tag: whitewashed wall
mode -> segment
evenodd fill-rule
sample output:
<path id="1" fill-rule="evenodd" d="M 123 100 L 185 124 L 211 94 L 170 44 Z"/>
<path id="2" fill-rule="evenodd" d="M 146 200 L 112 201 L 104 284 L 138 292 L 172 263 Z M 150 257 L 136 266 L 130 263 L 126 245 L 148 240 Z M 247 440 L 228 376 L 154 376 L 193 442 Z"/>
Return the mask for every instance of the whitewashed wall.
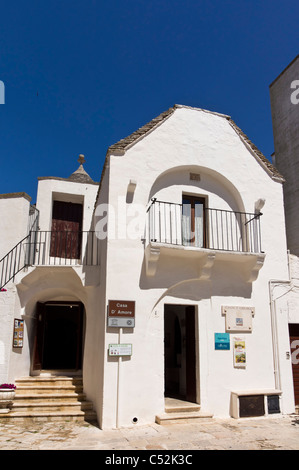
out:
<path id="1" fill-rule="evenodd" d="M 236 133 L 224 117 L 198 110 L 181 108 L 158 127 L 126 151 L 124 156 L 110 156 L 109 202 L 115 212 L 126 198 L 129 180 L 137 181 L 132 202 L 124 205 L 128 215 L 125 223 L 124 208 L 118 221 L 118 233 L 124 234 L 134 217 L 135 204 L 145 209 L 154 195 L 162 200 L 180 202 L 184 192 L 207 197 L 211 207 L 227 208 L 254 213 L 255 202 L 261 198 L 266 200 L 261 221 L 263 250 L 266 254 L 264 263 L 255 282 L 251 283 L 243 281 L 243 262 L 238 263 L 238 257 L 216 258 L 210 280 L 200 282 L 197 257 L 186 262 L 183 254 L 180 258 L 161 251 L 156 275 L 150 278 L 145 273 L 145 244 L 142 229 L 139 238 L 117 238 L 114 223 L 109 224 L 111 233 L 108 241 L 107 258 L 106 299 L 136 300 L 136 325 L 134 329 L 123 331 L 120 338 L 117 329 L 107 328 L 105 351 L 111 342 L 133 343 L 133 356 L 129 359 L 121 360 L 105 358 L 104 379 L 103 427 L 113 427 L 117 421 L 122 425 L 129 425 L 136 416 L 140 422 L 152 422 L 155 415 L 164 410 L 164 344 L 163 319 L 164 305 L 168 303 L 196 305 L 198 313 L 198 354 L 197 361 L 199 365 L 198 398 L 203 409 L 220 416 L 228 416 L 230 411 L 230 394 L 232 390 L 274 388 L 272 336 L 269 302 L 269 279 L 288 279 L 287 255 L 285 237 L 282 189 L 281 184 L 273 180 Z M 221 305 L 254 306 L 256 312 L 253 322 L 253 332 L 246 334 L 247 366 L 244 371 L 233 368 L 232 351 L 214 351 L 214 332 L 225 332 L 225 320 L 221 313 Z M 191 171 L 201 174 L 201 182 L 187 182 L 187 174 Z"/>

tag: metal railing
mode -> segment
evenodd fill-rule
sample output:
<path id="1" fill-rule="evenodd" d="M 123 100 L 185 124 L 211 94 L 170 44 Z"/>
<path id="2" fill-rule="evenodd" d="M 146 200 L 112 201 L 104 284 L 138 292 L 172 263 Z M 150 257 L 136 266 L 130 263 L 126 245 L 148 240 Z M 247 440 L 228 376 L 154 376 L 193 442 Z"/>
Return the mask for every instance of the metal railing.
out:
<path id="1" fill-rule="evenodd" d="M 0 260 L 0 289 L 2 289 L 10 280 L 14 279 L 15 275 L 23 269 L 26 265 L 26 244 L 30 237 L 30 234 L 24 238 Z"/>
<path id="2" fill-rule="evenodd" d="M 147 211 L 148 217 L 148 229 L 147 236 L 149 241 L 175 245 L 192 246 L 200 248 L 238 252 L 262 253 L 261 244 L 260 214 L 237 212 L 219 209 L 208 208 L 204 208 L 200 217 L 193 217 L 193 221 L 191 221 L 191 211 L 185 211 L 185 205 L 175 203 L 160 201 L 153 199 Z M 189 218 L 186 214 L 190 214 Z"/>
<path id="3" fill-rule="evenodd" d="M 90 266 L 95 266 L 100 264 L 100 252 L 99 239 L 95 231 L 32 231 L 24 238 L 0 260 L 0 290 L 11 280 L 14 280 L 17 273 L 28 266 L 69 266 L 81 265 Z"/>

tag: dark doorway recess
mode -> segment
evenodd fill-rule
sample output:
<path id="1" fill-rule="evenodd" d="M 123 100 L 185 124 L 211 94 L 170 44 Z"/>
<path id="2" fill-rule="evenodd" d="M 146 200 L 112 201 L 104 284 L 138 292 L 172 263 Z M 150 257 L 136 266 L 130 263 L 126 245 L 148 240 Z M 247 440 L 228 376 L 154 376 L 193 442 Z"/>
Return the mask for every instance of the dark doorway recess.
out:
<path id="1" fill-rule="evenodd" d="M 165 362 L 165 396 L 186 400 L 192 402 L 196 402 L 196 367 L 195 310 L 195 306 L 173 305 L 165 305 L 164 314 L 164 342 L 165 352 L 164 356 Z"/>
<path id="2" fill-rule="evenodd" d="M 293 383 L 295 404 L 297 407 L 299 404 L 299 324 L 289 324 L 289 330 L 290 344 L 292 364 Z"/>
<path id="3" fill-rule="evenodd" d="M 50 302 L 46 303 L 37 303 L 37 322 L 33 368 L 35 370 L 39 369 L 50 370 L 76 370 L 81 369 L 82 365 L 83 323 L 83 304 L 79 302 Z"/>

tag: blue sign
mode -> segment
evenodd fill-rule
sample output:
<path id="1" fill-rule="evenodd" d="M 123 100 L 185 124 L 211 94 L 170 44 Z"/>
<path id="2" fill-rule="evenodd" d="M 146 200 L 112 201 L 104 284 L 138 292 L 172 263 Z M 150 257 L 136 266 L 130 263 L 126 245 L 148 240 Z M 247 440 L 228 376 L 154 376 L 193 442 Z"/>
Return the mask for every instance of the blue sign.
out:
<path id="1" fill-rule="evenodd" d="M 230 337 L 229 333 L 215 333 L 215 350 L 230 350 Z"/>

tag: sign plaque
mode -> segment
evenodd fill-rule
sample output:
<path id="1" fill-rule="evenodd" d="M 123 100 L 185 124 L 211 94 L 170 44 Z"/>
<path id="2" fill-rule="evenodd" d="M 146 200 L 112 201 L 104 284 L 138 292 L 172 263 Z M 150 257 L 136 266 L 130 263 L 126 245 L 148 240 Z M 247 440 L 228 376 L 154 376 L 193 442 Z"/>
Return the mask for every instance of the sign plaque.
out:
<path id="1" fill-rule="evenodd" d="M 215 350 L 230 350 L 230 335 L 227 333 L 215 333 Z"/>
<path id="2" fill-rule="evenodd" d="M 110 300 L 108 304 L 108 326 L 113 327 L 135 327 L 135 301 L 111 300 Z"/>
<path id="3" fill-rule="evenodd" d="M 222 306 L 222 315 L 225 315 L 226 319 L 226 332 L 234 332 L 238 331 L 247 332 L 252 332 L 252 318 L 255 314 L 255 307 L 237 306 Z"/>
<path id="4" fill-rule="evenodd" d="M 132 344 L 109 344 L 109 356 L 131 356 L 132 354 Z"/>

